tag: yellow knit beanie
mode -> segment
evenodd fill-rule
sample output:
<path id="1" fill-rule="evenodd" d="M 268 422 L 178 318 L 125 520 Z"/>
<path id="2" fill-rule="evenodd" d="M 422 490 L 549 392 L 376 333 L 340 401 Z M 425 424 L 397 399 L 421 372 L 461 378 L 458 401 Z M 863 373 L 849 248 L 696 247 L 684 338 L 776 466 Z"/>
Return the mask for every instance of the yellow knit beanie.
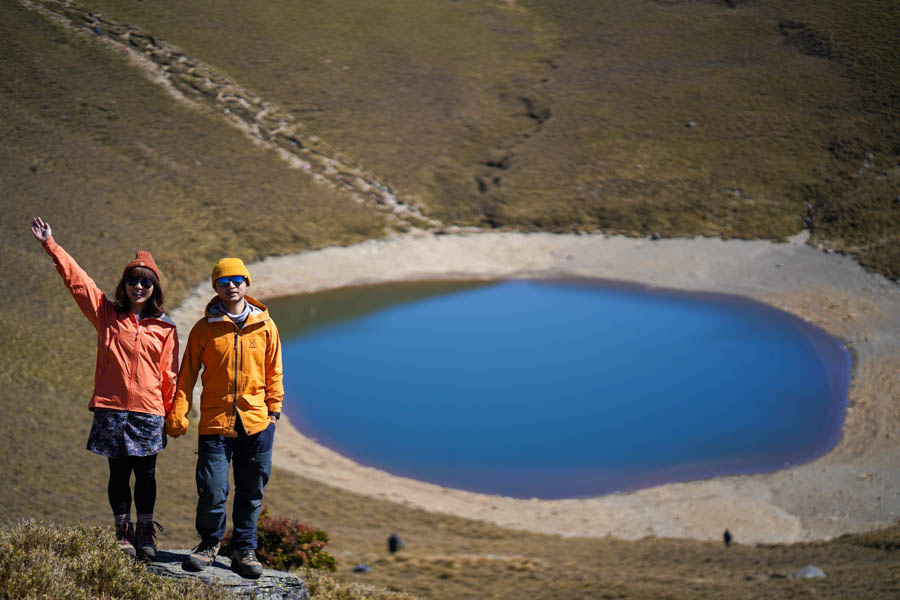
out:
<path id="1" fill-rule="evenodd" d="M 241 259 L 237 258 L 222 258 L 216 264 L 213 269 L 211 277 L 212 285 L 214 289 L 218 278 L 238 275 L 242 275 L 246 278 L 248 287 L 250 284 L 250 276 L 249 272 Z"/>

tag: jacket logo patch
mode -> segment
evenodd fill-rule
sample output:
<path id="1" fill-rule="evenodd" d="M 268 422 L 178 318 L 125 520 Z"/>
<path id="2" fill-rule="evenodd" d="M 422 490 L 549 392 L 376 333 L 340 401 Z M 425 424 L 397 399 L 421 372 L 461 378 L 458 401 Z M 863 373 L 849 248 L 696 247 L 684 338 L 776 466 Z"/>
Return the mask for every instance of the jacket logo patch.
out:
<path id="1" fill-rule="evenodd" d="M 254 349 L 256 348 L 255 340 L 251 339 L 250 341 L 249 339 L 249 348 Z"/>

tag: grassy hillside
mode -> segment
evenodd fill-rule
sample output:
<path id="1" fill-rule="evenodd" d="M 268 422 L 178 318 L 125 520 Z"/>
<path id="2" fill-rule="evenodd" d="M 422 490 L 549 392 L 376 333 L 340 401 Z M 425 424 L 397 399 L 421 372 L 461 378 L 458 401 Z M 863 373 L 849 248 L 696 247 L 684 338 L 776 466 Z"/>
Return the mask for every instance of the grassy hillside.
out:
<path id="1" fill-rule="evenodd" d="M 626 4 L 604 0 L 473 2 L 421 1 L 304 3 L 285 0 L 227 5 L 211 0 L 189 0 L 176 12 L 163 2 L 122 3 L 98 0 L 91 5 L 149 29 L 285 107 L 325 139 L 364 162 L 408 196 L 426 204 L 432 216 L 450 223 L 560 231 L 600 229 L 630 234 L 695 235 L 781 238 L 801 230 L 808 202 L 816 225 L 814 240 L 861 254 L 865 265 L 900 277 L 900 202 L 896 201 L 900 174 L 900 50 L 894 41 L 900 26 L 900 5 L 889 0 L 770 2 L 762 0 L 643 0 Z"/>
<path id="2" fill-rule="evenodd" d="M 205 275 L 220 256 L 237 255 L 252 260 L 271 254 L 353 242 L 382 234 L 383 216 L 312 182 L 304 173 L 288 169 L 277 157 L 248 143 L 242 134 L 203 113 L 180 106 L 125 61 L 87 39 L 76 38 L 11 2 L 0 4 L 0 42 L 4 57 L 0 104 L 4 122 L 0 158 L 3 193 L 3 276 L 0 298 L 22 318 L 5 320 L 2 326 L 6 343 L 2 352 L 2 401 L 10 435 L 0 456 L 3 469 L 14 476 L 1 493 L 5 516 L 86 517 L 105 520 L 105 462 L 82 450 L 91 420 L 86 408 L 93 375 L 95 333 L 64 289 L 52 263 L 28 231 L 31 215 L 40 214 L 50 222 L 56 238 L 110 294 L 125 264 L 138 248 L 150 249 L 162 268 L 170 307 Z M 188 500 L 193 494 L 193 477 L 182 469 L 160 481 L 166 495 Z M 194 450 L 186 440 L 165 453 L 161 467 L 192 462 Z"/>
<path id="3" fill-rule="evenodd" d="M 615 232 L 781 237 L 799 229 L 807 201 L 815 203 L 816 235 L 836 247 L 859 250 L 873 267 L 897 276 L 897 55 L 889 41 L 898 21 L 894 3 L 866 0 L 848 12 L 837 2 L 793 2 L 789 10 L 767 2 L 582 2 L 304 2 L 228 3 L 202 1 L 121 3 L 98 0 L 90 5 L 154 33 L 294 113 L 307 127 L 387 180 L 447 224 L 562 230 L 603 228 Z M 145 78 L 128 59 L 90 36 L 76 36 L 15 2 L 0 3 L 0 191 L 3 273 L 0 300 L 12 316 L 1 323 L 0 398 L 6 433 L 0 465 L 7 478 L 0 490 L 0 520 L 28 517 L 107 525 L 106 461 L 83 450 L 90 424 L 87 405 L 94 365 L 94 332 L 64 290 L 48 258 L 28 232 L 29 218 L 38 213 L 52 224 L 55 237 L 108 292 L 137 248 L 151 249 L 162 269 L 170 307 L 175 305 L 221 255 L 250 259 L 378 237 L 386 231 L 383 213 L 317 184 L 207 111 L 187 108 Z M 328 530 L 345 579 L 356 562 L 373 564 L 372 583 L 434 597 L 535 597 L 659 596 L 794 597 L 798 595 L 888 597 L 898 587 L 898 530 L 824 544 L 723 549 L 717 544 L 670 540 L 582 540 L 527 534 L 369 499 L 276 471 L 266 497 L 271 513 L 290 515 Z M 194 439 L 179 439 L 160 456 L 158 519 L 167 527 L 166 545 L 192 543 Z M 811 561 L 834 575 L 822 583 L 784 578 Z M 395 529 L 410 546 L 405 559 L 387 559 L 382 542 Z"/>

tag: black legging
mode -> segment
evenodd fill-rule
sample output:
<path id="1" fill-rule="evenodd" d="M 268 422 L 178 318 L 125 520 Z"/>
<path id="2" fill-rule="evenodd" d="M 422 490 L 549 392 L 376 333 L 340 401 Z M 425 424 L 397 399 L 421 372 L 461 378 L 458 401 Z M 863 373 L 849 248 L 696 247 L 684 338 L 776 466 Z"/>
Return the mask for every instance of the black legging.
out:
<path id="1" fill-rule="evenodd" d="M 110 476 L 108 486 L 108 494 L 110 505 L 115 515 L 130 514 L 132 498 L 130 482 L 131 472 L 135 473 L 134 502 L 138 514 L 148 514 L 153 512 L 155 504 L 156 494 L 155 466 L 157 455 L 142 456 L 127 456 L 119 458 L 109 458 Z"/>

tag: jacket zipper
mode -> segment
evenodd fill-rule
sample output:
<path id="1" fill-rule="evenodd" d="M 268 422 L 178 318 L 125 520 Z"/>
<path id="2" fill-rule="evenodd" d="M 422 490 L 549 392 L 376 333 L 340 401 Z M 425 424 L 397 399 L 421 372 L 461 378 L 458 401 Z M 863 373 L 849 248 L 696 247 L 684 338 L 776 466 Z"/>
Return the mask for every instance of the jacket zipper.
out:
<path id="1" fill-rule="evenodd" d="M 140 321 L 138 321 L 134 339 L 133 354 L 129 384 L 125 401 L 125 409 L 129 412 L 133 393 L 133 388 L 137 362 L 138 353 L 139 349 Z"/>
<path id="2" fill-rule="evenodd" d="M 234 336 L 234 371 L 233 394 L 233 400 L 231 420 L 229 431 L 234 433 L 235 438 L 237 436 L 235 419 L 237 411 L 236 405 L 237 395 L 238 371 L 238 341 L 239 331 L 235 329 Z"/>
<path id="3" fill-rule="evenodd" d="M 238 340 L 240 332 L 236 324 L 232 323 L 233 327 L 235 327 L 234 336 L 233 353 L 234 351 L 234 370 L 232 411 L 229 420 L 229 424 L 228 433 L 232 433 L 235 438 L 237 435 L 235 425 L 235 419 L 237 412 L 236 404 L 237 398 L 237 391 L 239 364 Z M 244 326 L 247 326 L 246 320 Z"/>

